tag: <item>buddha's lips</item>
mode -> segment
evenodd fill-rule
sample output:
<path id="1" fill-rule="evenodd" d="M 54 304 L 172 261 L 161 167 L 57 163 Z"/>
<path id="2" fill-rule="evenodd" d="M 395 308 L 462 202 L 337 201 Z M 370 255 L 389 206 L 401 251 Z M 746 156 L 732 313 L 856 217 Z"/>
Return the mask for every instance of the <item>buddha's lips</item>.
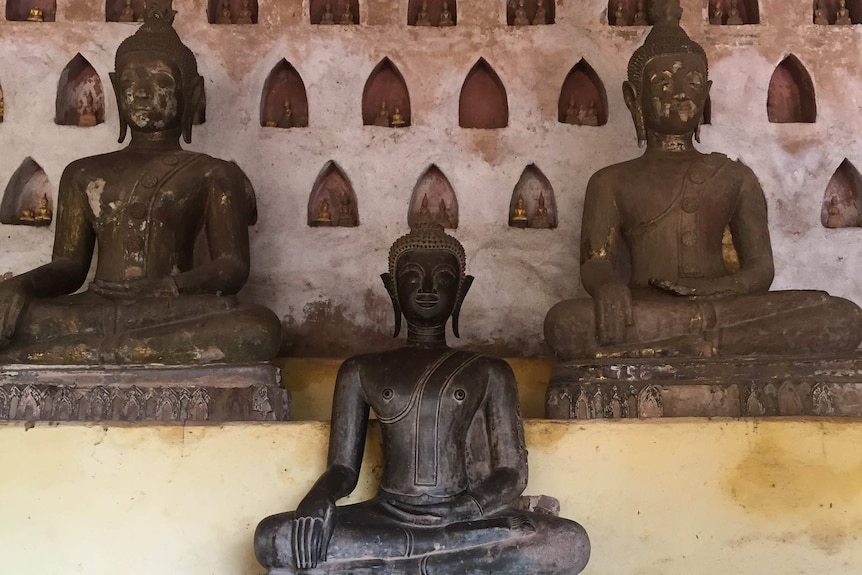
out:
<path id="1" fill-rule="evenodd" d="M 429 309 L 435 306 L 439 301 L 439 296 L 432 294 L 418 294 L 414 299 L 415 303 L 419 306 L 423 308 Z"/>

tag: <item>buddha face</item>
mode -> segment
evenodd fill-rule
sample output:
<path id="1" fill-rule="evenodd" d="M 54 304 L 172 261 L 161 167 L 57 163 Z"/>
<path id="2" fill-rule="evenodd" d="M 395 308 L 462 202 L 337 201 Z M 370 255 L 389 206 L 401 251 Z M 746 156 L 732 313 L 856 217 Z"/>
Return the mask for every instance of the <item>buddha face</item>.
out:
<path id="1" fill-rule="evenodd" d="M 445 250 L 417 249 L 405 253 L 398 258 L 395 270 L 395 285 L 400 308 L 409 324 L 425 327 L 444 325 L 455 309 L 459 295 L 459 286 L 461 281 L 459 260 L 454 254 Z"/>
<path id="2" fill-rule="evenodd" d="M 118 65 L 117 80 L 118 101 L 121 115 L 128 125 L 139 131 L 152 133 L 180 127 L 183 113 L 182 104 L 182 82 L 178 67 L 164 56 L 142 52 L 135 52 L 124 57 Z"/>
<path id="3" fill-rule="evenodd" d="M 671 135 L 681 135 L 695 132 L 700 123 L 711 83 L 707 81 L 706 70 L 702 58 L 692 54 L 662 56 L 651 60 L 644 69 L 641 91 L 641 102 L 646 129 L 657 133 Z"/>

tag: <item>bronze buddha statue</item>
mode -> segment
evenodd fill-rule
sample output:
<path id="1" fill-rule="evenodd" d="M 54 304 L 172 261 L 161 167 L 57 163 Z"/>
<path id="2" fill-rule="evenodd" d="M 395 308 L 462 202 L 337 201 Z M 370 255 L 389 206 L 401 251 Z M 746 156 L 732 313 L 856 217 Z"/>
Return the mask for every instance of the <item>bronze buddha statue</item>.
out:
<path id="1" fill-rule="evenodd" d="M 239 303 L 235 296 L 249 276 L 249 228 L 256 220 L 255 196 L 249 180 L 236 164 L 182 149 L 179 139 L 190 142 L 193 116 L 203 93 L 203 79 L 198 73 L 195 55 L 183 44 L 172 26 L 174 15 L 170 0 L 149 0 L 145 23 L 118 47 L 115 72 L 110 74 L 119 105 L 121 143 L 131 129 L 131 144 L 119 151 L 77 160 L 66 168 L 59 185 L 53 255 L 50 263 L 0 283 L 0 363 L 75 364 L 105 364 L 249 362 L 272 359 L 280 347 L 280 320 L 265 307 Z M 94 280 L 83 293 L 75 293 L 86 280 L 96 245 L 99 251 Z"/>
<path id="2" fill-rule="evenodd" d="M 466 274 L 464 247 L 437 224 L 421 224 L 393 243 L 389 256 L 389 272 L 381 276 L 394 305 L 396 337 L 404 315 L 408 328 L 407 346 L 393 351 L 355 356 L 341 365 L 335 387 L 327 469 L 294 511 L 268 517 L 258 525 L 255 536 L 255 554 L 271 575 L 343 573 L 373 573 L 377 575 L 439 574 L 576 575 L 588 562 L 590 546 L 586 532 L 577 523 L 554 516 L 517 510 L 515 505 L 527 483 L 527 457 L 515 377 L 504 360 L 446 346 L 445 328 L 451 316 L 454 335 L 458 336 L 460 307 L 474 279 Z M 383 470 L 377 496 L 356 505 L 336 507 L 335 502 L 356 488 L 372 408 L 382 428 Z"/>
<path id="3" fill-rule="evenodd" d="M 652 4 L 655 27 L 630 61 L 623 95 L 633 118 L 640 145 L 647 144 L 646 152 L 639 158 L 599 170 L 588 183 L 584 206 L 580 257 L 582 285 L 592 297 L 565 301 L 550 309 L 545 322 L 545 339 L 561 359 L 666 355 L 708 356 L 842 354 L 853 353 L 862 339 L 862 311 L 854 303 L 817 291 L 768 291 L 775 272 L 767 222 L 767 205 L 760 183 L 750 168 L 721 154 L 702 154 L 693 147 L 710 89 L 706 53 L 679 26 L 681 11 L 678 0 L 663 0 Z M 725 265 L 721 238 L 729 227 L 740 268 L 732 272 Z"/>

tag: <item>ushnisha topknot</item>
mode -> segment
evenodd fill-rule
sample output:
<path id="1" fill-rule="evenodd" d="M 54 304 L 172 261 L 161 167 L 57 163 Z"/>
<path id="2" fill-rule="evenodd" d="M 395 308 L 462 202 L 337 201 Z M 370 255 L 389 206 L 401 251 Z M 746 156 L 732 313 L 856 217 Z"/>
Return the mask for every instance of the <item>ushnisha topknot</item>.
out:
<path id="1" fill-rule="evenodd" d="M 682 11 L 679 0 L 653 0 L 649 10 L 652 20 L 655 24 L 641 47 L 637 49 L 631 58 L 628 65 L 628 78 L 639 94 L 642 88 L 643 73 L 648 62 L 655 58 L 662 56 L 682 54 L 693 54 L 701 57 L 704 63 L 705 70 L 708 70 L 707 57 L 703 48 L 691 39 L 680 25 Z"/>
<path id="2" fill-rule="evenodd" d="M 458 259 L 460 267 L 460 274 L 462 281 L 466 274 L 466 260 L 465 251 L 461 243 L 455 238 L 445 233 L 444 227 L 437 223 L 421 223 L 413 225 L 409 233 L 397 239 L 390 248 L 389 257 L 389 270 L 391 277 L 395 278 L 395 270 L 398 258 L 406 252 L 418 249 L 443 250 L 450 252 Z"/>
<path id="3" fill-rule="evenodd" d="M 136 32 L 121 43 L 117 51 L 115 61 L 115 68 L 118 72 L 121 59 L 131 53 L 136 52 L 152 52 L 161 53 L 177 64 L 181 74 L 184 94 L 189 94 L 194 81 L 198 76 L 197 62 L 193 52 L 182 42 L 172 25 L 176 14 L 172 7 L 172 0 L 147 0 L 144 22 Z"/>

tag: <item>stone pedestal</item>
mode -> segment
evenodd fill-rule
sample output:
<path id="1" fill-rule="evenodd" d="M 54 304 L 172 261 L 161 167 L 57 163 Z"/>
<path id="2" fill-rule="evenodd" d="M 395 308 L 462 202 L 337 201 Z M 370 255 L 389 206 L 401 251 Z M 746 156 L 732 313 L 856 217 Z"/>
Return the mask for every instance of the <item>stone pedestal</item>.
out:
<path id="1" fill-rule="evenodd" d="M 52 421 L 198 422 L 253 421 L 284 421 L 289 419 L 289 392 L 282 386 L 279 369 L 269 364 L 244 365 L 169 366 L 157 365 L 115 366 L 56 366 L 10 365 L 0 367 L 0 420 Z"/>
<path id="2" fill-rule="evenodd" d="M 591 360 L 561 364 L 553 370 L 546 394 L 546 416 L 551 419 L 639 418 L 650 417 L 725 417 L 816 416 L 862 417 L 862 354 L 846 358 L 766 358 Z"/>

